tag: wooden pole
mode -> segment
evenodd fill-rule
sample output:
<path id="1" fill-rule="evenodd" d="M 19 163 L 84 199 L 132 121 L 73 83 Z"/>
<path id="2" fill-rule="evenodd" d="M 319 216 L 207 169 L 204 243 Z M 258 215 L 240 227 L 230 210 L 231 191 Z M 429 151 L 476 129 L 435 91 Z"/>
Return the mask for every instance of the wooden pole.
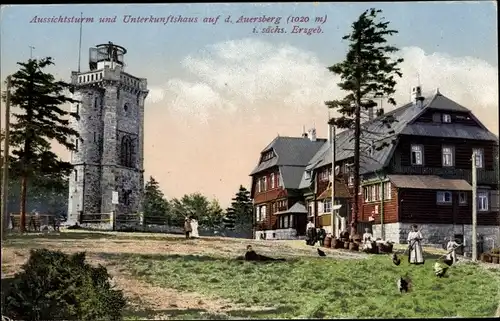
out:
<path id="1" fill-rule="evenodd" d="M 331 169 L 332 171 L 331 202 L 331 220 L 332 236 L 337 237 L 335 220 L 336 218 L 336 211 L 334 210 L 335 200 L 335 169 L 336 157 L 335 153 L 336 149 L 336 132 L 335 125 L 331 125 L 331 129 L 332 135 L 331 133 L 332 163 Z"/>
<path id="2" fill-rule="evenodd" d="M 10 96 L 11 80 L 11 76 L 7 76 L 6 93 L 5 116 L 5 126 L 4 149 L 4 154 L 2 184 L 1 219 L 2 239 L 5 237 L 8 226 L 9 219 L 8 210 L 8 184 L 9 180 L 8 176 L 9 172 L 9 145 L 10 123 Z"/>
<path id="3" fill-rule="evenodd" d="M 473 151 L 472 158 L 472 261 L 475 262 L 477 261 L 477 172 L 476 155 Z"/>

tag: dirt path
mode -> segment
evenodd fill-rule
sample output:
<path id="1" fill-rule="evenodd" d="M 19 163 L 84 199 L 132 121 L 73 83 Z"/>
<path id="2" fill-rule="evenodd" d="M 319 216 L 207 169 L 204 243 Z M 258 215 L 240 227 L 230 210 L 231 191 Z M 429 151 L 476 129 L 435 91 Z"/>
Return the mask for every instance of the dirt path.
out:
<path id="1" fill-rule="evenodd" d="M 159 287 L 137 279 L 132 276 L 131 273 L 124 269 L 95 255 L 89 254 L 88 259 L 91 264 L 101 264 L 107 267 L 108 271 L 112 277 L 112 282 L 115 286 L 123 291 L 129 305 L 128 309 L 131 309 L 139 314 L 143 311 L 147 311 L 148 319 L 157 320 L 169 319 L 183 311 L 196 311 L 213 314 L 223 315 L 232 310 L 265 310 L 265 307 L 252 307 L 250 308 L 224 300 L 218 300 L 205 297 L 196 293 L 181 292 L 168 288 Z M 2 248 L 2 278 L 10 277 L 15 273 L 19 271 L 22 264 L 26 261 L 29 256 L 29 250 L 17 250 L 9 248 Z M 66 252 L 75 252 L 82 249 L 77 248 Z M 164 311 L 155 315 L 153 311 Z"/>

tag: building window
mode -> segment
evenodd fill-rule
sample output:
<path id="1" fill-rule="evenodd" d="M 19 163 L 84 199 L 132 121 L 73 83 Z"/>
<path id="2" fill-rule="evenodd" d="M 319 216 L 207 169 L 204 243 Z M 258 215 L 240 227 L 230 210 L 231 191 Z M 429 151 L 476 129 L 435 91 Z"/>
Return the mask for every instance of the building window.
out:
<path id="1" fill-rule="evenodd" d="M 437 192 L 437 203 L 440 204 L 451 204 L 452 202 L 452 193 L 449 191 L 441 191 Z"/>
<path id="2" fill-rule="evenodd" d="M 282 179 L 280 174 L 278 172 L 277 177 L 278 188 L 279 187 L 283 187 L 283 184 Z"/>
<path id="3" fill-rule="evenodd" d="M 380 199 L 381 193 L 380 186 L 379 184 L 375 184 L 373 187 L 374 193 L 373 191 L 374 195 L 374 199 L 372 200 L 376 201 L 379 201 Z"/>
<path id="4" fill-rule="evenodd" d="M 314 202 L 309 202 L 308 207 L 308 216 L 314 216 L 315 213 L 314 208 Z"/>
<path id="5" fill-rule="evenodd" d="M 78 103 L 76 106 L 76 108 L 75 112 L 78 117 L 79 115 L 79 107 L 80 107 Z"/>
<path id="6" fill-rule="evenodd" d="M 331 199 L 326 199 L 323 203 L 323 213 L 327 213 L 331 212 L 331 207 L 332 209 L 331 205 L 332 205 Z"/>
<path id="7" fill-rule="evenodd" d="M 487 191 L 479 191 L 477 194 L 477 199 L 478 211 L 488 211 L 489 209 L 489 196 Z"/>
<path id="8" fill-rule="evenodd" d="M 421 145 L 411 145 L 411 164 L 414 165 L 422 165 L 423 163 L 423 146 Z"/>
<path id="9" fill-rule="evenodd" d="M 390 200 L 392 196 L 391 183 L 389 182 L 385 182 L 383 183 L 384 195 L 384 200 Z"/>
<path id="10" fill-rule="evenodd" d="M 459 192 L 459 205 L 466 205 L 467 203 L 467 196 L 466 192 Z"/>
<path id="11" fill-rule="evenodd" d="M 475 154 L 476 160 L 476 168 L 483 168 L 484 166 L 484 150 L 480 148 L 475 148 L 477 149 L 473 149 L 473 153 Z"/>
<path id="12" fill-rule="evenodd" d="M 369 202 L 371 202 L 371 187 L 373 186 L 365 186 L 364 189 L 364 199 L 366 203 Z"/>
<path id="13" fill-rule="evenodd" d="M 266 205 L 262 205 L 264 206 L 260 206 L 260 221 L 265 221 L 266 219 L 267 210 Z"/>
<path id="14" fill-rule="evenodd" d="M 275 174 L 273 173 L 271 173 L 270 177 L 270 181 L 271 189 L 274 188 L 275 188 Z"/>
<path id="15" fill-rule="evenodd" d="M 93 140 L 95 144 L 96 141 L 96 132 L 93 132 Z"/>
<path id="16" fill-rule="evenodd" d="M 267 186 L 267 177 L 264 176 L 262 179 L 262 186 L 263 184 L 262 190 L 265 191 L 268 189 Z"/>
<path id="17" fill-rule="evenodd" d="M 97 109 L 99 104 L 99 97 L 96 96 L 95 98 L 94 105 L 95 109 Z"/>
<path id="18" fill-rule="evenodd" d="M 348 178 L 348 185 L 349 187 L 353 187 L 354 185 L 354 175 L 352 174 L 350 174 Z"/>
<path id="19" fill-rule="evenodd" d="M 257 193 L 260 193 L 261 191 L 261 189 L 260 178 L 258 178 L 257 177 L 256 182 Z"/>
<path id="20" fill-rule="evenodd" d="M 129 104 L 127 102 L 126 104 L 125 102 L 124 107 L 125 112 L 127 112 L 129 108 Z"/>
<path id="21" fill-rule="evenodd" d="M 445 123 L 451 123 L 451 115 L 449 114 L 443 114 L 442 117 L 442 122 Z"/>
<path id="22" fill-rule="evenodd" d="M 122 138 L 121 147 L 120 163 L 122 166 L 129 167 L 133 167 L 133 147 L 132 140 L 129 136 L 125 136 Z"/>
<path id="23" fill-rule="evenodd" d="M 74 180 L 75 182 L 78 181 L 78 172 L 75 168 L 74 173 Z"/>
<path id="24" fill-rule="evenodd" d="M 79 138 L 76 138 L 75 141 L 75 151 L 79 151 Z"/>
<path id="25" fill-rule="evenodd" d="M 442 165 L 445 167 L 450 167 L 454 166 L 453 147 L 449 146 L 443 146 L 442 149 Z"/>

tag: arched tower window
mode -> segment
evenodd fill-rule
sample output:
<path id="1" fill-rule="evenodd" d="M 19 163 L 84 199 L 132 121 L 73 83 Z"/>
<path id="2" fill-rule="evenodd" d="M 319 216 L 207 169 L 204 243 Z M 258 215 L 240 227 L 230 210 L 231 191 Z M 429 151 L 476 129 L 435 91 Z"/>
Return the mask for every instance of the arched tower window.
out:
<path id="1" fill-rule="evenodd" d="M 133 148 L 132 139 L 128 136 L 124 136 L 122 139 L 121 143 L 120 164 L 123 166 L 129 167 L 133 167 Z"/>

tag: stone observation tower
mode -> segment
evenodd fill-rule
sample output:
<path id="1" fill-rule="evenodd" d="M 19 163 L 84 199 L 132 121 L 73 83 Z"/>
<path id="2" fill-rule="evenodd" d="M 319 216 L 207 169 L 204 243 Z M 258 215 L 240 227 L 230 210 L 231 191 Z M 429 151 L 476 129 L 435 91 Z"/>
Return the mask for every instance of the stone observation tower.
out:
<path id="1" fill-rule="evenodd" d="M 121 216 L 126 217 L 139 212 L 144 185 L 143 171 L 144 147 L 144 102 L 148 92 L 146 79 L 136 77 L 124 72 L 124 56 L 127 50 L 110 42 L 89 49 L 89 71 L 81 72 L 72 72 L 73 98 L 79 101 L 71 106 L 72 112 L 77 113 L 80 119 L 71 119 L 71 126 L 80 133 L 80 138 L 75 140 L 76 151 L 71 152 L 71 163 L 75 166 L 69 182 L 68 222 L 95 222 L 96 218 L 101 214 L 115 212 L 117 218 Z"/>

